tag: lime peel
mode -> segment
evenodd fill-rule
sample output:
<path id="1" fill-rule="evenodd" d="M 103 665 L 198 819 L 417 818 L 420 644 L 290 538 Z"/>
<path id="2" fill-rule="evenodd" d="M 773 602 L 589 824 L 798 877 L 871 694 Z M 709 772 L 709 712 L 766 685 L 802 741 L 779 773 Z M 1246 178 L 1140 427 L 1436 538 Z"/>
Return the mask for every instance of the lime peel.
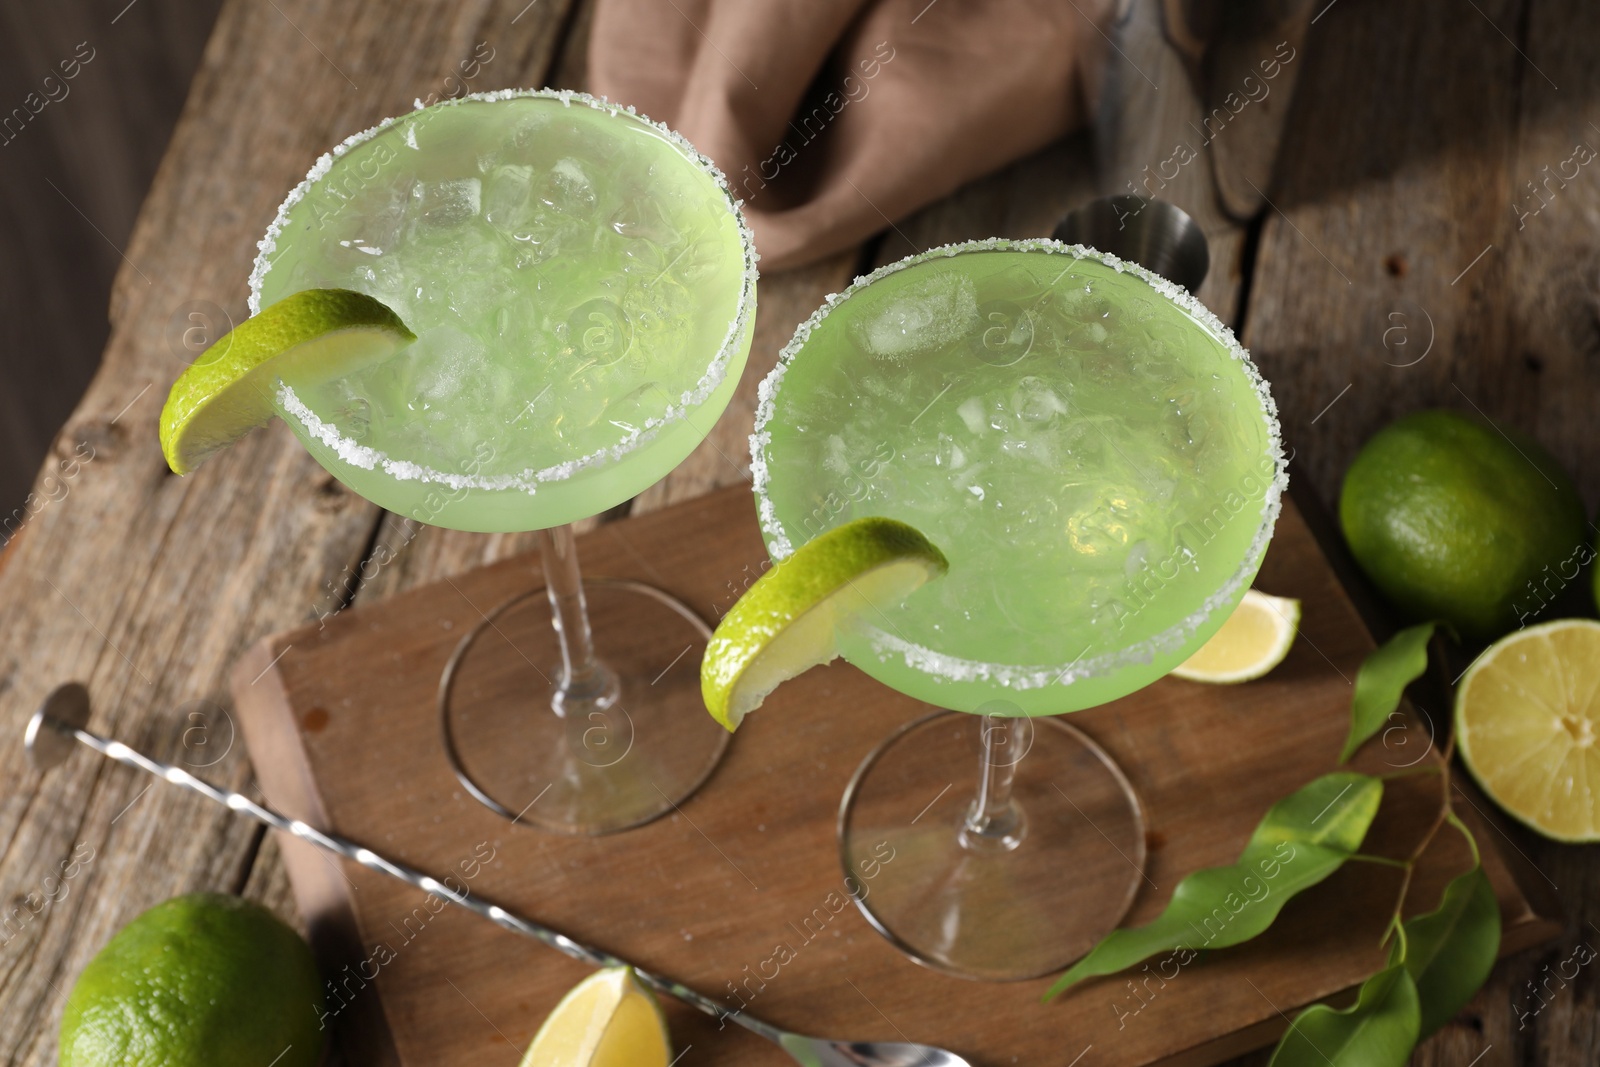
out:
<path id="1" fill-rule="evenodd" d="M 701 668 L 702 691 L 709 713 L 730 732 L 780 683 L 839 656 L 838 632 L 855 618 L 882 613 L 949 568 L 945 557 L 923 534 L 907 524 L 882 517 L 868 517 L 846 523 L 811 540 L 761 576 L 722 619 L 706 649 Z"/>
<path id="2" fill-rule="evenodd" d="M 59 1032 L 59 1067 L 94 1067 L 138 1063 L 178 1067 L 258 1067 L 266 1062 L 262 1049 L 282 1050 L 276 1067 L 316 1067 L 321 1057 L 326 1017 L 324 988 L 311 949 L 299 935 L 262 906 L 225 894 L 195 893 L 170 899 L 140 914 L 113 936 L 81 971 L 64 1007 Z"/>
<path id="3" fill-rule="evenodd" d="M 273 383 L 283 378 L 310 385 L 345 376 L 392 356 L 416 338 L 393 311 L 368 295 L 341 289 L 309 289 L 284 298 L 221 337 L 175 380 L 159 418 L 160 438 L 164 456 L 174 473 L 189 474 L 209 457 L 273 418 Z"/>

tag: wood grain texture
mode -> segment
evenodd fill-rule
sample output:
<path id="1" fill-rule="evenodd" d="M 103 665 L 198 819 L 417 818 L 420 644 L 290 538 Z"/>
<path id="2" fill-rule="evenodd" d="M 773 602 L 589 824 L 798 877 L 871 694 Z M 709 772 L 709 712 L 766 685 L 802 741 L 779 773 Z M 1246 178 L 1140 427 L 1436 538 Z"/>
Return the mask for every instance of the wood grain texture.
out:
<path id="1" fill-rule="evenodd" d="M 0 11 L 0 169 L 0 385 L 0 514 L 23 504 L 45 452 L 98 366 L 108 336 L 107 297 L 137 212 L 180 111 L 220 0 L 144 0 L 132 9 L 84 0 L 48 4 L 7 4 Z"/>
<path id="2" fill-rule="evenodd" d="M 828 917 L 825 936 L 797 926 L 842 882 L 834 836 L 836 801 L 861 758 L 894 728 L 927 710 L 843 664 L 808 674 L 778 692 L 742 729 L 710 782 L 665 819 L 611 838 L 567 838 L 503 821 L 463 793 L 438 748 L 434 681 L 480 606 L 529 587 L 530 560 L 514 559 L 346 613 L 332 623 L 270 638 L 250 651 L 234 674 L 239 715 L 272 803 L 440 876 L 492 851 L 471 891 L 720 997 L 784 942 L 797 956 L 747 990 L 751 1011 L 782 1026 L 837 1036 L 892 1038 L 897 1030 L 984 1061 L 1041 1063 L 1093 1044 L 1097 1062 L 1207 1064 L 1275 1037 L 1284 1012 L 1355 985 L 1383 956 L 1377 944 L 1396 890 L 1394 871 L 1357 865 L 1293 904 L 1269 934 L 1132 995 L 1117 977 L 1088 984 L 1047 1008 L 1036 1001 L 1046 983 L 972 983 L 915 966 L 874 933 L 852 908 Z M 1331 768 L 1347 724 L 1348 680 L 1371 643 L 1292 504 L 1281 521 L 1259 584 L 1308 605 L 1301 636 L 1287 662 L 1261 683 L 1236 689 L 1165 680 L 1121 701 L 1071 716 L 1127 770 L 1148 811 L 1151 860 L 1129 921 L 1149 921 L 1188 870 L 1229 862 L 1271 801 Z M 357 1016 L 379 1000 L 403 1064 L 513 1063 L 541 1020 L 584 968 L 464 913 L 429 905 L 419 891 L 291 842 L 298 889 L 314 923 L 354 921 L 361 940 L 341 957 L 383 961 L 375 982 L 354 982 L 339 1006 Z M 751 502 L 738 486 L 688 504 L 602 527 L 580 541 L 581 549 L 606 574 L 650 579 L 711 616 L 737 561 L 763 558 Z M 777 1048 L 676 1005 L 669 1009 L 682 1064 L 785 1064 Z M 1404 854 L 1431 821 L 1438 780 L 1412 777 L 1389 782 L 1385 810 L 1365 847 L 1380 855 Z M 1491 849 L 1487 863 L 1500 892 L 1510 945 L 1548 934 Z M 1419 873 L 1416 900 L 1430 900 L 1469 859 L 1460 838 L 1442 838 Z M 1084 844 L 1075 860 L 1081 878 L 1113 882 L 1129 877 L 1124 856 Z M 948 799 L 905 797 L 907 818 L 926 805 L 934 821 L 959 818 L 961 782 Z M 1364 753 L 1356 765 L 1374 774 L 1393 769 L 1414 755 L 1393 746 Z"/>
<path id="3" fill-rule="evenodd" d="M 399 9 L 380 4 L 283 3 L 224 6 L 181 121 L 134 233 L 113 302 L 115 324 L 102 370 L 55 442 L 48 466 L 67 488 L 28 522 L 9 548 L 0 581 L 0 710 L 13 738 L 48 688 L 71 677 L 87 681 L 97 703 L 92 725 L 163 759 L 189 763 L 223 786 L 247 787 L 250 774 L 242 743 L 229 746 L 232 724 L 222 678 L 243 649 L 263 632 L 313 616 L 328 583 L 361 561 L 378 513 L 323 474 L 281 427 L 257 434 L 196 476 L 180 481 L 166 473 L 155 439 L 159 399 L 182 366 L 163 336 L 173 309 L 202 298 L 242 314 L 245 281 L 255 244 L 283 195 L 319 153 L 337 140 L 444 87 L 443 80 L 488 32 L 500 43 L 496 85 L 540 79 L 550 63 L 567 4 L 545 0 L 512 25 L 521 5 L 483 3 Z M 250 826 L 200 800 L 81 754 L 41 780 L 15 743 L 0 750 L 0 773 L 12 784 L 0 802 L 0 895 L 11 917 L 0 976 L 0 1057 L 13 1064 L 51 1064 L 62 996 L 91 955 L 132 915 L 171 895 L 200 888 L 235 891 L 246 885 L 259 838 Z M 61 892 L 47 884 L 82 847 L 95 856 Z"/>
<path id="4" fill-rule="evenodd" d="M 1600 11 L 1577 2 L 1480 2 L 1456 12 L 1435 4 L 1396 7 L 1366 0 L 1342 0 L 1314 27 L 1261 241 L 1245 339 L 1273 384 L 1298 461 L 1293 474 L 1310 479 L 1325 502 L 1335 500 L 1342 471 L 1369 434 L 1404 412 L 1435 405 L 1484 414 L 1531 432 L 1574 474 L 1590 510 L 1600 496 L 1600 452 L 1587 410 L 1600 388 L 1595 280 L 1600 264 L 1600 189 L 1592 165 L 1562 167 L 1579 143 L 1600 151 L 1595 107 L 1600 81 L 1588 45 L 1600 31 Z M 1573 1064 L 1594 1062 L 1600 1040 L 1600 998 L 1593 978 L 1542 983 L 1583 945 L 1600 946 L 1600 868 L 1592 848 L 1561 847 L 1497 819 L 1496 844 L 1525 855 L 1561 903 L 1567 926 L 1553 945 L 1502 964 L 1466 1011 L 1417 1052 L 1417 1064 Z"/>
<path id="5" fill-rule="evenodd" d="M 1250 344 L 1275 384 L 1291 439 L 1304 450 L 1306 470 L 1326 501 L 1337 496 L 1337 478 L 1366 437 L 1403 412 L 1430 405 L 1476 410 L 1533 432 L 1576 474 L 1590 504 L 1600 495 L 1600 453 L 1575 410 L 1600 384 L 1592 355 L 1596 339 L 1592 297 L 1596 193 L 1585 177 L 1554 193 L 1552 205 L 1521 229 L 1512 205 L 1531 200 L 1524 183 L 1564 161 L 1584 135 L 1599 149 L 1600 137 L 1582 117 L 1593 95 L 1591 66 L 1563 44 L 1595 32 L 1596 13 L 1580 5 L 1483 3 L 1465 19 L 1436 6 L 1411 8 L 1398 19 L 1381 3 L 1341 3 L 1319 23 L 1306 49 L 1302 84 L 1323 85 L 1358 67 L 1366 73 L 1341 82 L 1342 92 L 1301 92 L 1274 186 L 1274 205 L 1264 229 L 1250 313 Z M 1530 19 L 1545 28 L 1544 55 L 1533 40 L 1516 43 Z M 1537 70 L 1566 83 L 1558 94 Z"/>
<path id="6" fill-rule="evenodd" d="M 497 57 L 470 87 L 581 82 L 588 6 L 566 2 L 385 5 L 233 1 L 225 7 L 142 219 L 114 298 L 117 325 L 99 378 L 58 437 L 46 473 L 79 458 L 66 493 L 38 514 L 0 560 L 0 707 L 15 732 L 42 692 L 68 676 L 90 680 L 99 703 L 94 725 L 164 757 L 210 765 L 235 727 L 222 682 L 227 665 L 260 633 L 321 615 L 348 598 L 348 575 L 372 570 L 374 537 L 403 548 L 354 590 L 357 604 L 526 548 L 526 539 L 377 529 L 378 514 L 330 483 L 281 430 L 261 434 L 187 483 L 164 476 L 153 445 L 156 400 L 180 367 L 163 336 L 172 313 L 203 299 L 241 315 L 247 264 L 276 203 L 320 151 L 360 127 L 437 92 L 479 40 L 493 44 Z M 1398 412 L 1421 404 L 1476 405 L 1531 430 L 1573 467 L 1591 505 L 1598 492 L 1586 406 L 1594 394 L 1594 186 L 1589 167 L 1573 182 L 1543 184 L 1588 129 L 1595 13 L 1573 0 L 1478 0 L 1473 11 L 1340 0 L 1314 26 L 1260 244 L 1209 208 L 1198 162 L 1162 189 L 1199 219 L 1212 239 L 1213 273 L 1201 297 L 1229 322 L 1243 323 L 1287 413 L 1296 477 L 1331 501 L 1339 472 L 1364 436 Z M 61 995 L 98 945 L 138 909 L 185 888 L 241 889 L 282 909 L 286 881 L 274 844 L 198 803 L 81 756 L 42 780 L 9 748 L 0 759 L 0 890 L 13 910 L 83 844 L 96 856 L 61 897 L 0 942 L 0 1052 L 9 1063 L 50 1063 Z M 1419 1064 L 1589 1064 L 1600 1047 L 1595 982 L 1586 975 L 1536 1000 L 1527 989 L 1593 937 L 1600 868 L 1591 850 L 1555 847 L 1509 827 L 1494 841 L 1527 854 L 1567 904 L 1568 926 L 1551 948 L 1504 963 L 1471 1009 L 1418 1053 Z M 910 250 L 885 242 L 833 267 L 763 279 L 757 344 L 741 395 L 712 438 L 733 464 L 709 448 L 634 507 L 638 512 L 738 478 L 750 386 L 802 316 L 856 267 Z M 1060 145 L 899 226 L 920 245 L 972 235 L 1046 233 L 1053 212 L 1080 199 L 1079 148 Z M 1123 70 L 1134 100 L 1099 141 L 1102 190 L 1113 191 L 1167 159 L 1198 110 L 1174 59 L 1143 30 L 1117 40 L 1154 83 Z M 203 772 L 223 785 L 249 784 L 238 745 Z M 1519 229 L 1513 204 L 1533 180 L 1551 202 Z M 1434 348 L 1420 365 L 1394 369 L 1421 351 L 1423 315 L 1433 317 Z M 23 225 L 34 225 L 25 197 L 7 199 Z M 99 238 L 86 229 L 73 238 L 89 256 Z M 1352 391 L 1318 418 L 1346 383 Z"/>

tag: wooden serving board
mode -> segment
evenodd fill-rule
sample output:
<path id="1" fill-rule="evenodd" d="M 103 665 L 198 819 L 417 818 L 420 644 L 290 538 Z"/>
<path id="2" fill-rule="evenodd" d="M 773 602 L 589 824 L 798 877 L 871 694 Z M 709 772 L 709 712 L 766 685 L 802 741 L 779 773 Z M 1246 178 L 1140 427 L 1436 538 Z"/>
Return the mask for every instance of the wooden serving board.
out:
<path id="1" fill-rule="evenodd" d="M 851 772 L 880 739 L 926 709 L 841 663 L 811 672 L 780 689 L 735 737 L 722 766 L 678 812 L 639 829 L 603 838 L 567 838 L 507 822 L 464 794 L 441 752 L 434 692 L 456 640 L 495 604 L 537 585 L 535 559 L 516 558 L 263 640 L 236 666 L 233 691 L 262 790 L 277 808 L 440 876 L 453 874 L 474 893 L 717 996 L 741 984 L 783 944 L 794 954 L 761 988 L 747 1010 L 782 1027 L 843 1038 L 908 1039 L 950 1048 L 978 1065 L 1210 1064 L 1273 1041 L 1299 1006 L 1347 991 L 1382 963 L 1379 940 L 1398 887 L 1397 870 L 1355 863 L 1289 905 L 1268 935 L 1242 947 L 1203 955 L 1174 976 L 1090 981 L 1049 1005 L 1039 1003 L 1047 981 L 1000 984 L 965 981 L 915 965 L 878 936 L 852 906 L 833 916 L 822 934 L 802 941 L 798 924 L 844 888 L 834 835 L 836 808 Z M 1128 698 L 1071 718 L 1118 758 L 1148 807 L 1150 862 L 1130 922 L 1151 919 L 1186 872 L 1231 860 L 1271 803 L 1333 766 L 1347 727 L 1351 678 L 1373 642 L 1298 510 L 1287 502 L 1257 587 L 1304 602 L 1302 631 L 1286 661 L 1262 682 L 1214 688 L 1167 678 Z M 288 871 L 330 978 L 330 1017 L 353 1064 L 514 1066 L 543 1018 L 586 968 L 384 877 L 285 840 Z M 728 607 L 765 558 L 747 488 L 734 488 L 641 517 L 602 526 L 579 540 L 586 574 L 643 579 L 676 594 L 712 620 Z M 667 1007 L 680 1065 L 779 1065 L 793 1062 L 761 1039 L 672 1004 Z M 1436 809 L 1436 775 L 1392 780 L 1367 850 L 1396 856 L 1413 846 Z M 1553 934 L 1496 851 L 1497 833 L 1478 833 L 1503 908 L 1506 952 Z M 1443 834 L 1420 868 L 1412 898 L 1431 908 L 1447 879 L 1467 863 L 1458 837 Z M 1413 722 L 1358 758 L 1357 768 L 1376 773 L 1416 762 L 1427 735 Z"/>

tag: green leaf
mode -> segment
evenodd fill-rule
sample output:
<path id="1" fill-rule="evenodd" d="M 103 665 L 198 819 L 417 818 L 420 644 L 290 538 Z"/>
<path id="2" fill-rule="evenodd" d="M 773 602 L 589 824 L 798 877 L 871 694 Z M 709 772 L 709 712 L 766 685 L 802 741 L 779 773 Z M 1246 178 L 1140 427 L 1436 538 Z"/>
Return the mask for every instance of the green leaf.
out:
<path id="1" fill-rule="evenodd" d="M 1404 965 L 1393 965 L 1371 976 L 1362 986 L 1356 1004 L 1340 1012 L 1321 1004 L 1311 1006 L 1297 1016 L 1275 1051 L 1268 1067 L 1404 1067 L 1418 1039 L 1420 1013 L 1417 987 Z"/>
<path id="2" fill-rule="evenodd" d="M 1180 881 L 1162 915 L 1143 927 L 1114 930 L 1056 982 L 1046 995 L 1047 1001 L 1083 979 L 1117 972 L 1164 951 L 1175 954 L 1179 966 L 1186 965 L 1200 950 L 1232 946 L 1255 937 L 1267 929 L 1289 899 L 1332 874 L 1359 847 L 1377 811 L 1383 790 L 1381 780 L 1352 772 L 1339 772 L 1320 777 L 1274 805 L 1261 821 L 1235 864 L 1196 871 Z"/>
<path id="3" fill-rule="evenodd" d="M 1428 663 L 1427 647 L 1435 629 L 1435 623 L 1428 622 L 1401 630 L 1366 658 L 1359 669 L 1352 698 L 1350 731 L 1340 756 L 1340 763 L 1348 761 L 1366 740 L 1378 732 L 1396 709 L 1406 686 L 1422 674 Z"/>
<path id="4" fill-rule="evenodd" d="M 1405 941 L 1396 940 L 1389 963 L 1403 962 L 1415 982 L 1421 1008 L 1421 1038 L 1429 1036 L 1456 1015 L 1469 1001 L 1486 980 L 1497 957 L 1501 933 L 1499 906 L 1491 885 L 1481 867 L 1476 867 L 1450 881 L 1436 910 L 1405 921 Z"/>

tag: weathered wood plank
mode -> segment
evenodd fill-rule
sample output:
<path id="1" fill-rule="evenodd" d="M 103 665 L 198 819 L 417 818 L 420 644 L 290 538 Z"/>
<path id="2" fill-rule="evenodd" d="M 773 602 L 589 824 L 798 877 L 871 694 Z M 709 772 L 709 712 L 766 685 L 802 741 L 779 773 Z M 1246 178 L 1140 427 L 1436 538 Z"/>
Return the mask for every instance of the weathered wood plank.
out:
<path id="1" fill-rule="evenodd" d="M 1317 24 L 1307 45 L 1301 86 L 1272 194 L 1251 300 L 1249 340 L 1276 391 L 1290 440 L 1302 448 L 1303 467 L 1325 501 L 1334 501 L 1340 474 L 1366 437 L 1401 413 L 1426 406 L 1478 407 L 1534 429 L 1538 403 L 1552 404 L 1559 389 L 1594 388 L 1576 369 L 1553 365 L 1532 404 L 1534 372 L 1512 355 L 1518 330 L 1506 296 L 1514 289 L 1504 250 L 1514 227 L 1510 160 L 1517 91 L 1550 93 L 1491 21 L 1515 31 L 1523 5 L 1505 0 L 1463 13 L 1427 6 L 1407 8 L 1404 17 L 1373 3 L 1340 3 Z"/>
<path id="2" fill-rule="evenodd" d="M 1600 12 L 1575 0 L 1501 0 L 1460 8 L 1343 1 L 1317 23 L 1307 47 L 1301 87 L 1274 185 L 1247 315 L 1246 339 L 1276 388 L 1301 477 L 1309 476 L 1324 501 L 1333 502 L 1344 467 L 1367 437 L 1401 413 L 1433 405 L 1480 412 L 1530 431 L 1570 467 L 1591 507 L 1600 495 L 1600 446 L 1590 429 L 1592 403 L 1600 384 L 1594 278 L 1600 251 L 1600 188 L 1589 165 L 1572 163 L 1576 145 L 1600 150 L 1600 131 L 1589 124 L 1600 81 L 1589 46 L 1600 32 Z M 1419 1050 L 1414 1062 L 1427 1065 L 1594 1062 L 1600 1002 L 1593 983 L 1546 977 L 1573 968 L 1577 946 L 1600 944 L 1600 867 L 1591 851 L 1548 843 L 1519 828 L 1494 831 L 1499 846 L 1524 853 L 1563 902 L 1567 930 L 1551 946 L 1502 963 L 1466 1011 Z"/>
<path id="3" fill-rule="evenodd" d="M 54 500 L 21 529 L 0 575 L 0 706 L 14 738 L 44 692 L 69 677 L 88 681 L 97 703 L 92 726 L 237 789 L 249 785 L 243 744 L 233 743 L 223 677 L 244 647 L 261 634 L 314 616 L 324 584 L 360 560 L 378 513 L 328 478 L 281 428 L 257 434 L 188 480 L 167 475 L 155 440 L 160 397 L 182 366 L 164 335 L 173 312 L 202 299 L 242 316 L 245 278 L 257 239 L 284 193 L 328 145 L 418 98 L 451 91 L 445 80 L 481 39 L 497 45 L 494 86 L 539 79 L 548 68 L 569 3 L 547 0 L 517 19 L 521 4 L 486 2 L 401 8 L 373 3 L 337 5 L 284 0 L 276 5 L 229 3 L 222 11 L 179 126 L 129 246 L 115 301 L 117 321 L 103 367 L 56 442 L 47 471 Z M 51 1063 L 62 995 L 94 951 L 133 914 L 172 894 L 200 888 L 234 890 L 246 885 L 257 831 L 222 810 L 82 753 L 44 779 L 27 768 L 19 744 L 0 750 L 0 774 L 15 785 L 0 800 L 0 895 L 12 920 L 0 950 L 0 1057 L 15 1064 Z M 270 865 L 262 868 L 253 891 L 281 903 Z M 75 856 L 93 856 L 60 881 Z"/>
<path id="4" fill-rule="evenodd" d="M 95 371 L 109 333 L 104 304 L 136 213 L 182 106 L 220 0 L 147 0 L 118 19 L 119 9 L 81 0 L 50 5 L 12 4 L 0 8 L 0 112 L 6 121 L 0 136 L 0 244 L 7 254 L 0 258 L 0 384 L 0 498 L 6 512 L 23 503 L 43 455 Z"/>

